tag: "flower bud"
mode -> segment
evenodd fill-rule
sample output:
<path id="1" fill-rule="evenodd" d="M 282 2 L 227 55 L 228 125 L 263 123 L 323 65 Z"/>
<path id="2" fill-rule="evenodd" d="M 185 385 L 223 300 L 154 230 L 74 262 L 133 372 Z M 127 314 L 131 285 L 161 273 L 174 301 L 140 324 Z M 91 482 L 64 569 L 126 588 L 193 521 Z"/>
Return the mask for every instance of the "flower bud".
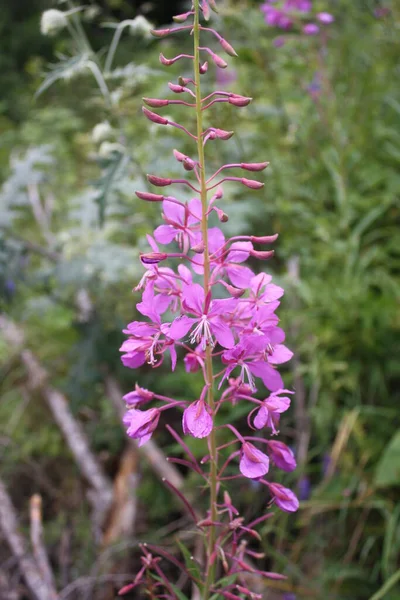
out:
<path id="1" fill-rule="evenodd" d="M 211 53 L 211 57 L 216 66 L 223 69 L 227 68 L 228 64 L 225 60 L 222 59 L 219 55 L 215 53 Z"/>
<path id="2" fill-rule="evenodd" d="M 243 296 L 246 290 L 237 288 L 234 287 L 229 284 L 225 284 L 224 288 L 225 287 L 227 289 L 231 296 L 232 296 L 235 298 L 239 298 Z"/>
<path id="3" fill-rule="evenodd" d="M 264 183 L 254 180 L 250 180 L 245 178 L 241 178 L 241 183 L 245 185 L 247 187 L 251 189 L 259 189 L 263 187 L 264 187 Z"/>
<path id="4" fill-rule="evenodd" d="M 233 105 L 239 107 L 244 107 L 248 105 L 252 100 L 252 98 L 242 96 L 234 94 L 228 98 L 228 102 Z"/>
<path id="5" fill-rule="evenodd" d="M 154 398 L 154 393 L 150 391 L 135 384 L 135 390 L 128 393 L 123 396 L 124 401 L 129 405 L 137 406 L 146 403 L 150 401 Z"/>
<path id="6" fill-rule="evenodd" d="M 174 84 L 171 81 L 170 83 L 169 81 L 168 86 L 172 92 L 177 93 L 182 93 L 186 90 L 185 89 L 184 87 L 180 85 Z"/>
<path id="7" fill-rule="evenodd" d="M 149 182 L 153 185 L 160 187 L 171 185 L 172 181 L 171 179 L 159 177 L 154 175 L 147 175 L 147 178 Z"/>
<path id="8" fill-rule="evenodd" d="M 67 18 L 64 12 L 56 9 L 51 9 L 44 11 L 41 17 L 41 21 L 40 25 L 41 33 L 44 35 L 52 36 L 62 29 L 67 26 Z"/>
<path id="9" fill-rule="evenodd" d="M 205 74 L 207 72 L 208 68 L 208 62 L 206 61 L 201 65 L 199 66 L 199 70 L 200 74 Z"/>
<path id="10" fill-rule="evenodd" d="M 142 264 L 146 265 L 157 264 L 162 261 L 166 259 L 168 255 L 165 253 L 155 252 L 150 253 L 140 254 L 140 259 L 142 263 Z"/>
<path id="11" fill-rule="evenodd" d="M 168 125 L 169 123 L 168 119 L 166 119 L 142 106 L 142 111 L 147 118 L 151 121 L 158 124 L 164 125 Z"/>
<path id="12" fill-rule="evenodd" d="M 207 21 L 210 19 L 210 9 L 208 5 L 208 1 L 206 0 L 201 0 L 201 8 L 203 12 L 204 19 Z"/>
<path id="13" fill-rule="evenodd" d="M 147 105 L 153 108 L 160 108 L 166 106 L 170 104 L 169 100 L 165 99 L 149 98 L 144 97 L 143 100 Z"/>
<path id="14" fill-rule="evenodd" d="M 211 129 L 211 133 L 214 133 L 215 137 L 216 137 L 223 140 L 227 140 L 231 138 L 234 134 L 234 132 L 232 131 L 228 131 L 216 128 Z"/>
<path id="15" fill-rule="evenodd" d="M 222 47 L 227 54 L 233 57 L 237 57 L 238 56 L 236 52 L 232 46 L 223 38 L 222 37 L 219 41 Z"/>
<path id="16" fill-rule="evenodd" d="M 273 243 L 277 239 L 279 234 L 273 234 L 275 235 L 267 236 L 250 236 L 250 241 L 255 243 L 268 244 Z"/>
<path id="17" fill-rule="evenodd" d="M 157 30 L 152 29 L 150 32 L 154 37 L 161 38 L 168 36 L 171 31 L 170 27 L 165 29 L 161 29 Z"/>
<path id="18" fill-rule="evenodd" d="M 265 162 L 261 163 L 241 163 L 241 168 L 242 168 L 249 171 L 256 172 L 261 171 L 268 167 L 270 163 L 268 162 Z"/>
<path id="19" fill-rule="evenodd" d="M 251 256 L 255 258 L 263 260 L 267 260 L 271 258 L 274 254 L 274 250 L 268 251 L 261 251 L 251 250 L 250 253 Z"/>
<path id="20" fill-rule="evenodd" d="M 153 202 L 160 202 L 164 200 L 164 196 L 162 195 L 145 192 L 136 191 L 135 193 L 138 198 L 142 200 Z"/>
<path id="21" fill-rule="evenodd" d="M 160 52 L 159 58 L 160 62 L 165 66 L 169 66 L 173 65 L 175 61 L 172 59 L 168 59 L 161 53 Z"/>
<path id="22" fill-rule="evenodd" d="M 217 214 L 219 221 L 223 223 L 228 221 L 229 219 L 228 215 L 223 211 L 220 209 L 216 207 L 213 208 Z"/>
<path id="23" fill-rule="evenodd" d="M 199 243 L 191 247 L 192 250 L 196 253 L 201 254 L 203 253 L 205 248 L 204 243 L 202 240 Z"/>
<path id="24" fill-rule="evenodd" d="M 186 21 L 188 17 L 192 15 L 193 13 L 193 11 L 188 11 L 188 12 L 177 15 L 173 17 L 173 20 L 178 23 L 182 23 Z"/>
<path id="25" fill-rule="evenodd" d="M 215 1 L 216 0 L 208 0 L 208 3 L 211 9 L 216 13 L 218 13 L 217 7 Z"/>

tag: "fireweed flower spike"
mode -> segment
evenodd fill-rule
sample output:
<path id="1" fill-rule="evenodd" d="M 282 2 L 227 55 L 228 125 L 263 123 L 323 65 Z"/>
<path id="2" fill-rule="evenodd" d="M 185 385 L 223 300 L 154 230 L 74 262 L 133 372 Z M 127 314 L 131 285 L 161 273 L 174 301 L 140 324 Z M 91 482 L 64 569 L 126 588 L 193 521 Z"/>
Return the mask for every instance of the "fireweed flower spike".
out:
<path id="1" fill-rule="evenodd" d="M 156 37 L 185 34 L 193 38 L 193 53 L 169 57 L 160 54 L 160 62 L 167 67 L 179 61 L 193 63 L 193 77 L 182 77 L 169 84 L 169 99 L 146 98 L 143 113 L 154 124 L 178 128 L 194 148 L 190 156 L 175 148 L 173 155 L 182 168 L 182 179 L 172 179 L 159 173 L 147 176 L 155 191 L 138 191 L 137 196 L 144 201 L 160 203 L 163 221 L 148 238 L 149 250 L 139 256 L 145 272 L 135 289 L 143 297 L 136 307 L 143 319 L 129 323 L 124 331 L 127 336 L 121 347 L 123 365 L 135 369 L 147 363 L 155 368 L 165 361 L 174 369 L 179 355 L 188 373 L 202 372 L 204 382 L 201 394 L 195 398 L 173 399 L 138 386 L 124 396 L 127 406 L 124 422 L 128 435 L 144 445 L 154 433 L 163 412 L 164 423 L 169 409 L 182 411 L 182 434 L 206 440 L 204 458 L 199 463 L 178 431 L 166 426 L 187 457 L 169 460 L 193 469 L 206 483 L 209 494 L 209 509 L 195 524 L 206 539 L 206 554 L 200 571 L 189 568 L 162 549 L 144 548 L 143 566 L 131 585 L 121 590 L 121 594 L 143 584 L 152 598 L 178 598 L 154 554 L 158 554 L 183 570 L 197 587 L 203 600 L 211 598 L 258 598 L 249 588 L 246 574 L 278 579 L 284 576 L 256 568 L 252 561 L 263 556 L 247 548 L 244 536 L 260 539 L 253 526 L 270 517 L 271 513 L 260 516 L 247 526 L 220 483 L 242 477 L 265 485 L 265 506 L 274 505 L 287 512 L 298 510 L 298 501 L 294 494 L 281 484 L 269 481 L 278 468 L 289 473 L 296 467 L 292 451 L 276 438 L 281 416 L 290 406 L 290 390 L 286 390 L 277 366 L 290 360 L 292 353 L 284 344 L 285 336 L 276 313 L 285 290 L 271 282 L 271 276 L 265 273 L 256 274 L 245 263 L 250 258 L 264 261 L 274 256 L 270 247 L 277 235 L 226 237 L 219 225 L 229 218 L 218 206 L 225 181 L 234 181 L 257 193 L 263 185 L 256 176 L 268 166 L 269 162 L 241 162 L 224 164 L 214 172 L 208 172 L 205 157 L 208 145 L 214 141 L 228 142 L 234 132 L 214 126 L 203 128 L 203 113 L 217 103 L 229 104 L 239 110 L 251 102 L 251 98 L 223 90 L 217 90 L 203 97 L 201 81 L 209 69 L 226 69 L 226 60 L 205 44 L 209 41 L 229 57 L 237 56 L 233 46 L 207 24 L 216 6 L 215 0 L 194 0 L 190 11 L 176 17 L 175 22 L 185 25 L 153 32 Z M 240 433 L 229 421 L 221 422 L 220 406 L 240 403 L 248 407 L 248 428 L 253 434 Z M 158 113 L 171 104 L 182 105 L 182 115 L 194 111 L 196 126 L 192 131 Z M 189 202 L 180 201 L 178 196 L 159 194 L 159 188 L 174 188 L 180 185 L 188 186 L 194 192 Z M 182 493 L 166 482 L 184 504 L 196 521 L 197 516 Z M 309 1 L 287 3 L 301 11 L 309 10 Z M 223 427 L 228 437 L 223 445 L 218 445 L 217 434 Z M 250 177 L 225 175 L 230 169 Z"/>

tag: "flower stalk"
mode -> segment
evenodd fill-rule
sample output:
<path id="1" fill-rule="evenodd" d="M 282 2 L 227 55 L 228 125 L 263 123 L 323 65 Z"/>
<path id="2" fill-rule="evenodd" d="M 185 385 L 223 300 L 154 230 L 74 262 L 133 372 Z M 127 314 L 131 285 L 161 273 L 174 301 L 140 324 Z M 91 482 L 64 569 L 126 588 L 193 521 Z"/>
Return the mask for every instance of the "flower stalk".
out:
<path id="1" fill-rule="evenodd" d="M 175 399 L 136 387 L 124 397 L 128 409 L 124 419 L 128 435 L 142 444 L 148 441 L 157 428 L 161 413 L 184 408 L 182 426 L 183 434 L 207 440 L 208 452 L 199 462 L 179 434 L 168 425 L 168 430 L 180 446 L 186 458 L 173 457 L 171 461 L 191 469 L 207 483 L 208 511 L 195 523 L 204 537 L 206 552 L 201 577 L 191 578 L 204 600 L 211 597 L 261 599 L 259 595 L 248 588 L 246 573 L 269 579 L 280 579 L 284 576 L 248 565 L 248 558 L 262 558 L 261 554 L 249 549 L 243 537 L 261 538 L 253 526 L 268 517 L 264 515 L 247 525 L 232 502 L 226 488 L 221 499 L 220 486 L 240 477 L 255 480 L 270 497 L 269 501 L 288 513 L 298 509 L 298 501 L 291 491 L 279 483 L 270 482 L 266 478 L 272 466 L 291 472 L 296 466 L 295 458 L 286 444 L 243 433 L 229 421 L 217 426 L 216 417 L 223 404 L 247 403 L 249 407 L 248 428 L 277 435 L 280 415 L 289 408 L 291 390 L 286 390 L 277 366 L 290 360 L 292 353 L 283 343 L 286 338 L 275 313 L 284 290 L 271 282 L 271 276 L 262 272 L 257 275 L 244 263 L 250 257 L 265 261 L 273 256 L 273 251 L 256 249 L 253 244 L 264 246 L 275 242 L 277 235 L 254 236 L 240 235 L 226 239 L 222 230 L 212 224 L 226 222 L 228 216 L 217 204 L 223 195 L 222 183 L 235 180 L 250 190 L 260 190 L 264 184 L 258 180 L 232 176 L 216 179 L 224 170 L 233 169 L 258 173 L 268 167 L 268 162 L 230 162 L 208 175 L 206 171 L 205 147 L 216 139 L 220 143 L 228 141 L 234 133 L 213 126 L 203 129 L 203 113 L 217 101 L 223 100 L 239 109 L 248 104 L 252 98 L 218 90 L 202 98 L 201 77 L 209 72 L 204 56 L 210 57 L 216 68 L 227 68 L 227 63 L 213 49 L 204 46 L 200 37 L 212 36 L 228 56 L 237 56 L 231 44 L 211 28 L 201 26 L 201 18 L 208 19 L 216 4 L 210 0 L 194 0 L 191 11 L 178 17 L 179 24 L 193 17 L 193 25 L 154 32 L 157 38 L 190 30 L 193 41 L 193 54 L 181 54 L 170 59 L 160 55 L 160 62 L 167 67 L 179 60 L 193 61 L 193 78 L 179 78 L 178 83 L 169 82 L 170 93 L 189 95 L 193 101 L 145 98 L 145 103 L 157 111 L 173 103 L 195 111 L 196 131 L 192 132 L 185 127 L 145 108 L 144 115 L 156 125 L 177 127 L 187 136 L 189 143 L 196 142 L 195 157 L 174 149 L 174 157 L 187 174 L 182 179 L 153 175 L 148 176 L 149 183 L 157 188 L 181 185 L 187 186 L 197 195 L 185 203 L 174 197 L 148 192 L 136 192 L 141 200 L 161 203 L 164 223 L 155 229 L 153 236 L 147 235 L 150 250 L 141 254 L 140 259 L 146 271 L 135 290 L 144 290 L 136 309 L 148 320 L 131 322 L 124 331 L 128 337 L 121 347 L 123 364 L 134 369 L 147 363 L 157 368 L 168 356 L 174 371 L 179 355 L 183 354 L 185 368 L 188 373 L 201 371 L 204 381 L 201 393 L 195 400 Z M 133 586 L 144 584 L 148 590 L 151 568 L 161 582 L 158 561 L 147 555 L 145 576 L 136 577 Z M 154 598 L 178 599 L 173 586 L 167 580 Z M 167 481 L 166 485 L 180 498 L 194 519 L 198 517 L 187 497 Z M 222 428 L 234 439 L 217 446 L 217 432 Z M 262 400 L 256 397 L 259 383 L 270 391 Z M 176 247 L 169 252 L 159 245 Z M 168 552 L 159 551 L 163 559 L 168 558 Z M 165 265 L 179 261 L 175 269 Z M 176 566 L 176 558 L 170 554 L 170 562 Z M 219 453 L 223 461 L 222 468 L 218 463 Z M 151 407 L 143 411 L 143 405 L 150 403 Z M 164 316 L 173 313 L 172 321 Z"/>

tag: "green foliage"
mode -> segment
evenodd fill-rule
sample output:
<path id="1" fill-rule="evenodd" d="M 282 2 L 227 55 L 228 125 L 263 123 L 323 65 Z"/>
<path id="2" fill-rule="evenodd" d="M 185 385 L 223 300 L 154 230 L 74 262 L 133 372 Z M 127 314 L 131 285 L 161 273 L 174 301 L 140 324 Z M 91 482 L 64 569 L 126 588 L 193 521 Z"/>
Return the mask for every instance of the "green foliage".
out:
<path id="1" fill-rule="evenodd" d="M 215 108 L 212 118 L 223 129 L 235 128 L 235 137 L 227 143 L 215 141 L 207 158 L 210 170 L 224 162 L 270 160 L 263 194 L 228 185 L 221 205 L 229 216 L 226 233 L 280 234 L 275 257 L 265 268 L 286 291 L 280 314 L 299 363 L 284 375 L 288 386 L 303 387 L 310 437 L 306 464 L 281 480 L 301 490 L 305 481 L 309 487 L 297 516 L 276 515 L 262 525 L 266 569 L 284 572 L 291 583 L 275 592 L 294 591 L 298 599 L 314 597 L 336 600 L 394 600 L 399 597 L 400 516 L 399 487 L 399 311 L 400 211 L 399 206 L 400 110 L 397 33 L 400 15 L 395 2 L 389 3 L 391 17 L 377 20 L 373 15 L 374 3 L 340 1 L 331 6 L 336 18 L 323 53 L 317 39 L 292 37 L 281 49 L 272 45 L 275 32 L 265 26 L 256 2 L 224 2 L 219 15 L 221 29 L 237 48 L 235 91 L 254 97 L 254 103 L 242 110 Z M 143 274 L 137 256 L 146 245 L 145 235 L 160 220 L 158 207 L 137 201 L 133 191 L 147 188 L 145 173 L 182 174 L 170 153 L 174 147 L 191 155 L 193 148 L 174 132 L 170 136 L 145 122 L 140 113 L 141 97 L 161 95 L 180 70 L 160 73 L 157 59 L 160 48 L 168 57 L 187 43 L 178 38 L 155 43 L 133 37 L 123 30 L 110 73 L 104 69 L 107 52 L 115 29 L 97 27 L 103 18 L 91 24 L 85 54 L 65 37 L 32 49 L 30 68 L 17 78 L 3 56 L 9 89 L 1 115 L 0 173 L 4 180 L 0 195 L 0 274 L 1 308 L 25 329 L 26 343 L 50 371 L 52 384 L 62 389 L 110 474 L 114 474 L 126 439 L 104 389 L 104 373 L 113 372 L 127 392 L 138 379 L 144 387 L 179 398 L 197 398 L 200 381 L 180 367 L 171 375 L 168 365 L 135 373 L 120 367 L 118 353 L 123 325 L 136 318 L 134 306 L 139 294 L 129 293 Z M 26 517 L 27 494 L 40 491 L 46 500 L 45 529 L 57 541 L 67 520 L 72 517 L 74 577 L 88 574 L 97 551 L 91 537 L 88 510 L 74 463 L 39 394 L 25 403 L 24 372 L 0 337 L 1 388 L 0 409 L 3 472 L 11 484 L 24 474 L 28 464 L 36 466 L 14 498 Z M 180 514 L 170 493 L 143 464 L 138 495 L 142 536 L 158 542 L 159 532 Z M 235 483 L 228 487 L 246 517 L 258 516 L 266 510 L 267 496 L 257 487 Z M 289 416 L 282 419 L 282 436 L 294 447 L 305 423 L 294 402 Z M 54 42 L 64 56 L 40 82 L 38 76 Z M 101 143 L 92 137 L 93 126 L 108 121 L 112 136 Z M 157 440 L 167 454 L 179 452 L 179 447 L 161 428 Z M 245 413 L 240 403 L 232 408 L 233 418 L 245 428 Z M 191 450 L 200 458 L 205 452 L 201 440 L 189 440 Z M 63 500 L 50 494 L 47 478 L 62 490 Z M 181 551 L 189 570 L 192 539 Z M 86 308 L 77 300 L 83 289 L 90 302 Z M 41 96 L 32 104 L 33 91 L 42 85 Z M 198 482 L 192 475 L 187 486 Z M 180 428 L 179 414 L 173 426 Z"/>

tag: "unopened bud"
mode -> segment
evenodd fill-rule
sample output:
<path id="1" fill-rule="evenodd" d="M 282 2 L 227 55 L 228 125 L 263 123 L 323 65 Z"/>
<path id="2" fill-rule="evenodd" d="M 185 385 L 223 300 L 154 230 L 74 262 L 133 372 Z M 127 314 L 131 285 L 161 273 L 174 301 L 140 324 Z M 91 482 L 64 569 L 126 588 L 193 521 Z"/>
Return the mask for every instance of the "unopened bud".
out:
<path id="1" fill-rule="evenodd" d="M 246 170 L 255 172 L 265 170 L 263 169 L 267 168 L 270 163 L 268 162 L 265 162 L 261 163 L 241 163 L 240 167 Z"/>
<path id="2" fill-rule="evenodd" d="M 207 0 L 202 0 L 201 3 L 201 7 L 205 21 L 206 20 L 207 22 L 210 18 L 210 11 Z"/>
<path id="3" fill-rule="evenodd" d="M 164 200 L 164 196 L 162 195 L 145 192 L 140 192 L 136 191 L 135 193 L 138 198 L 142 200 L 153 202 L 160 202 Z"/>
<path id="4" fill-rule="evenodd" d="M 227 68 L 228 64 L 226 61 L 221 58 L 218 54 L 214 53 L 212 53 L 211 56 L 212 60 L 213 60 L 217 67 L 224 69 Z"/>
<path id="5" fill-rule="evenodd" d="M 247 187 L 251 189 L 259 189 L 263 187 L 264 187 L 264 183 L 254 180 L 250 180 L 245 178 L 241 178 L 241 183 L 245 185 Z"/>
<path id="6" fill-rule="evenodd" d="M 251 250 L 250 253 L 251 256 L 262 260 L 267 260 L 271 258 L 274 254 L 274 250 L 268 251 L 261 251 Z"/>
<path id="7" fill-rule="evenodd" d="M 173 150 L 174 155 L 177 160 L 182 163 L 184 168 L 188 171 L 192 171 L 194 168 L 196 163 L 191 158 L 176 150 Z"/>
<path id="8" fill-rule="evenodd" d="M 177 93 L 181 93 L 185 91 L 184 87 L 180 85 L 174 84 L 171 81 L 170 83 L 169 81 L 168 86 L 172 92 Z"/>
<path id="9" fill-rule="evenodd" d="M 140 258 L 141 262 L 145 265 L 157 264 L 162 261 L 166 259 L 168 255 L 165 253 L 155 252 L 151 252 L 153 253 L 140 254 Z"/>
<path id="10" fill-rule="evenodd" d="M 179 85 L 184 86 L 185 86 L 192 81 L 190 78 L 186 78 L 186 77 L 179 76 L 178 79 Z"/>
<path id="11" fill-rule="evenodd" d="M 212 130 L 217 138 L 224 140 L 227 140 L 231 138 L 234 134 L 234 132 L 232 131 L 228 131 L 216 128 L 215 128 Z"/>
<path id="12" fill-rule="evenodd" d="M 227 54 L 233 57 L 237 57 L 238 56 L 232 45 L 227 42 L 228 41 L 223 38 L 222 37 L 219 41 L 222 47 Z"/>
<path id="13" fill-rule="evenodd" d="M 264 244 L 268 244 L 273 243 L 277 239 L 279 234 L 274 234 L 270 236 L 250 236 L 250 238 L 251 242 Z"/>
<path id="14" fill-rule="evenodd" d="M 165 66 L 169 66 L 173 65 L 175 61 L 172 59 L 168 59 L 161 53 L 160 52 L 159 58 L 160 62 Z"/>
<path id="15" fill-rule="evenodd" d="M 214 210 L 217 214 L 219 221 L 224 223 L 228 221 L 229 219 L 228 215 L 223 211 L 220 209 L 216 207 L 214 207 Z"/>
<path id="16" fill-rule="evenodd" d="M 208 2 L 211 9 L 216 13 L 218 13 L 217 7 L 215 1 L 216 0 L 209 0 L 209 2 Z"/>
<path id="17" fill-rule="evenodd" d="M 200 241 L 199 243 L 195 245 L 191 248 L 194 252 L 198 254 L 202 254 L 204 252 L 205 246 L 203 241 Z"/>
<path id="18" fill-rule="evenodd" d="M 234 298 L 238 298 L 242 297 L 245 292 L 245 290 L 243 289 L 239 289 L 234 287 L 229 284 L 226 284 L 225 287 L 228 291 Z"/>
<path id="19" fill-rule="evenodd" d="M 188 12 L 177 15 L 173 17 L 173 20 L 178 23 L 182 23 L 186 21 L 189 16 L 193 14 L 193 11 L 188 11 Z"/>
<path id="20" fill-rule="evenodd" d="M 252 98 L 238 95 L 233 95 L 228 98 L 228 102 L 233 105 L 239 107 L 243 107 L 249 105 L 252 100 Z"/>
<path id="21" fill-rule="evenodd" d="M 206 61 L 201 65 L 199 66 L 199 70 L 200 74 L 205 74 L 207 72 L 208 68 L 208 62 Z"/>
<path id="22" fill-rule="evenodd" d="M 142 107 L 142 111 L 147 118 L 151 121 L 158 124 L 164 125 L 168 125 L 169 123 L 168 119 L 165 118 L 151 111 L 144 107 Z"/>
<path id="23" fill-rule="evenodd" d="M 169 105 L 169 100 L 165 99 L 149 98 L 145 98 L 144 96 L 143 100 L 147 105 L 153 108 L 160 108 Z"/>
<path id="24" fill-rule="evenodd" d="M 147 175 L 147 178 L 149 182 L 153 185 L 160 187 L 168 186 L 172 184 L 172 180 L 168 178 L 164 178 L 153 175 Z"/>
<path id="25" fill-rule="evenodd" d="M 161 38 L 166 37 L 171 31 L 170 27 L 165 29 L 161 29 L 157 30 L 152 29 L 150 32 L 154 37 Z"/>

